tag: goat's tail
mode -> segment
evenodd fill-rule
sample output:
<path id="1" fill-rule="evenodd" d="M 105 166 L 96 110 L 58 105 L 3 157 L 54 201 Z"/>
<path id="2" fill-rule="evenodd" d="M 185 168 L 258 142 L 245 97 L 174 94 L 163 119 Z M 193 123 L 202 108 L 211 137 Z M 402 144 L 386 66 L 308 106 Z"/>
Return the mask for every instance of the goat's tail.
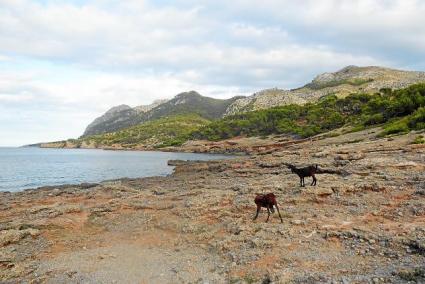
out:
<path id="1" fill-rule="evenodd" d="M 318 164 L 316 164 L 315 167 L 316 170 L 318 170 Z"/>

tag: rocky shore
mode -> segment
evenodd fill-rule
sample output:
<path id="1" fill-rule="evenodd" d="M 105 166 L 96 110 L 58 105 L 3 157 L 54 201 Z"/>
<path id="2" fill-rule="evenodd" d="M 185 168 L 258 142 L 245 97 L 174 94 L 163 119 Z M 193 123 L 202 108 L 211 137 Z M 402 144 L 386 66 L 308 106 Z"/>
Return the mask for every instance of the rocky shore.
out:
<path id="1" fill-rule="evenodd" d="M 273 151 L 284 148 L 289 145 L 320 139 L 321 139 L 330 133 L 327 134 L 319 135 L 314 138 L 298 139 L 286 134 L 261 137 L 237 137 L 219 141 L 195 140 L 190 140 L 179 146 L 173 146 L 157 148 L 152 145 L 146 145 L 142 144 L 129 146 L 120 144 L 106 145 L 99 145 L 83 143 L 77 144 L 70 141 L 54 142 L 34 144 L 29 146 L 44 148 L 77 149 L 93 149 L 131 151 L 150 151 L 173 152 L 198 153 L 220 154 L 249 155 Z"/>
<path id="2" fill-rule="evenodd" d="M 281 283 L 425 283 L 425 146 L 412 144 L 418 133 L 388 138 L 376 138 L 377 129 L 332 136 L 296 142 L 275 140 L 252 148 L 251 155 L 229 160 L 202 162 L 172 161 L 175 170 L 172 176 L 120 180 L 74 186 L 49 187 L 14 193 L 0 192 L 0 283 Z M 256 221 L 252 221 L 255 211 L 254 194 L 275 192 L 284 219 L 283 223 L 273 214 L 269 223 L 265 223 L 266 213 L 262 212 Z M 285 163 L 301 165 L 318 164 L 320 169 L 317 186 L 299 187 L 299 179 L 286 168 Z"/>

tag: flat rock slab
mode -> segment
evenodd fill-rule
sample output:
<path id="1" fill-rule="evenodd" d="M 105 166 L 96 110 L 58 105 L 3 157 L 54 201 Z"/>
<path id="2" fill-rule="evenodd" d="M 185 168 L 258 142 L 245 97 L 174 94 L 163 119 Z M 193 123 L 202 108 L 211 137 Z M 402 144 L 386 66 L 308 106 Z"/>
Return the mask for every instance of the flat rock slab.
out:
<path id="1" fill-rule="evenodd" d="M 38 275 L 50 275 L 45 283 L 170 283 L 195 282 L 199 281 L 211 283 L 224 283 L 225 279 L 219 273 L 215 271 L 214 267 L 220 263 L 219 258 L 213 258 L 199 249 L 189 248 L 185 251 L 142 246 L 138 244 L 120 244 L 112 247 L 90 249 L 74 252 L 63 253 L 52 259 L 47 260 L 43 262 L 35 273 Z"/>

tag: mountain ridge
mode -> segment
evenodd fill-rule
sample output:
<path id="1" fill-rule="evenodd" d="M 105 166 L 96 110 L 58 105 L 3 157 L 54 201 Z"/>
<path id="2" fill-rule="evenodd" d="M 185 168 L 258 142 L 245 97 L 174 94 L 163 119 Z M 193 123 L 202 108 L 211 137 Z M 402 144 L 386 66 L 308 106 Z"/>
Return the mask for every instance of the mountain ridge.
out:
<path id="1" fill-rule="evenodd" d="M 260 91 L 252 95 L 236 101 L 231 105 L 225 115 L 226 116 L 249 111 L 263 109 L 290 104 L 304 104 L 308 102 L 314 102 L 325 96 L 334 94 L 343 97 L 352 93 L 361 92 L 371 93 L 376 92 L 383 88 L 400 89 L 416 83 L 425 82 L 425 72 L 419 71 L 407 71 L 377 66 L 365 66 L 361 67 L 353 65 L 349 65 L 335 72 L 326 72 L 318 75 L 310 82 L 299 88 L 289 90 L 277 89 L 278 88 Z"/>
<path id="2" fill-rule="evenodd" d="M 299 88 L 287 90 L 276 88 L 261 90 L 248 97 L 235 97 L 225 100 L 221 100 L 203 96 L 195 91 L 182 92 L 170 99 L 156 101 L 149 105 L 133 107 L 125 105 L 120 105 L 112 108 L 88 125 L 82 137 L 117 131 L 129 127 L 149 121 L 169 116 L 191 113 L 198 113 L 201 117 L 211 120 L 245 112 L 292 104 L 302 105 L 311 102 L 315 102 L 328 95 L 336 95 L 341 98 L 353 93 L 363 92 L 368 93 L 378 92 L 382 88 L 400 89 L 419 82 L 425 82 L 425 72 L 417 71 L 407 71 L 377 66 L 360 66 L 350 65 L 334 72 L 326 72 L 318 75 L 310 82 Z"/>
<path id="3" fill-rule="evenodd" d="M 228 106 L 236 100 L 241 98 L 239 95 L 229 99 L 217 99 L 204 96 L 195 91 L 181 92 L 169 100 L 158 100 L 149 105 L 143 105 L 132 108 L 126 105 L 121 105 L 113 107 L 89 124 L 81 137 L 85 137 L 95 135 L 106 133 L 113 132 L 153 120 L 165 117 L 183 114 L 195 113 L 206 119 L 217 119 L 222 117 L 226 111 Z"/>

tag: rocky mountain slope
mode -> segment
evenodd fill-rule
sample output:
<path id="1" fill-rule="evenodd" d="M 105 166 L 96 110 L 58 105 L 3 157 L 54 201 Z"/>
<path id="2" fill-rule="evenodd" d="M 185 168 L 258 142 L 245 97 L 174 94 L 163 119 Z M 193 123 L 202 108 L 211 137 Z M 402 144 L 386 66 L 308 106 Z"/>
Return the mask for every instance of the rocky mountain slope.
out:
<path id="1" fill-rule="evenodd" d="M 127 105 L 118 105 L 120 106 L 113 107 L 100 117 L 96 118 L 93 122 L 88 125 L 83 135 L 84 136 L 94 135 L 117 130 L 134 125 L 140 122 L 139 112 Z"/>
<path id="2" fill-rule="evenodd" d="M 169 100 L 163 99 L 165 100 L 156 100 L 151 104 L 147 105 L 143 105 L 137 106 L 134 108 L 135 110 L 141 113 L 143 113 L 147 112 L 160 105 L 168 101 Z"/>
<path id="3" fill-rule="evenodd" d="M 133 126 L 144 122 L 175 115 L 191 113 L 195 113 L 206 119 L 214 119 L 221 118 L 227 110 L 228 106 L 241 97 L 235 97 L 225 100 L 211 98 L 203 96 L 194 91 L 177 94 L 172 100 L 165 100 L 155 101 L 153 104 L 145 106 L 139 106 L 132 108 L 126 105 L 122 105 L 114 107 L 88 125 L 82 137 L 112 132 Z"/>
<path id="4" fill-rule="evenodd" d="M 217 119 L 222 117 L 226 111 L 229 105 L 242 97 L 235 97 L 225 100 L 212 98 L 203 96 L 194 91 L 180 93 L 172 99 L 160 105 L 148 112 L 144 113 L 144 120 L 152 120 L 168 116 L 176 115 L 178 114 L 193 113 L 197 114 L 206 119 Z"/>
<path id="5" fill-rule="evenodd" d="M 127 105 L 121 105 L 113 107 L 100 117 L 96 118 L 93 122 L 88 125 L 83 135 L 83 136 L 87 136 L 94 135 L 115 131 L 138 124 L 143 120 L 141 114 L 145 113 L 151 110 L 161 104 L 166 102 L 168 100 L 155 100 L 152 104 L 148 105 L 143 105 L 137 106 L 133 108 Z"/>
<path id="6" fill-rule="evenodd" d="M 313 102 L 326 95 L 335 94 L 339 96 L 344 96 L 351 93 L 360 92 L 372 93 L 378 91 L 382 88 L 400 89 L 419 82 L 425 82 L 425 72 L 410 71 L 406 71 L 374 66 L 362 67 L 352 66 L 348 66 L 334 73 L 324 73 L 319 75 L 311 82 L 300 88 L 291 90 L 272 89 L 263 91 L 256 93 L 251 96 L 237 100 L 226 110 L 226 115 L 234 114 L 253 110 L 264 109 L 276 106 L 292 104 L 303 104 L 307 102 Z"/>

